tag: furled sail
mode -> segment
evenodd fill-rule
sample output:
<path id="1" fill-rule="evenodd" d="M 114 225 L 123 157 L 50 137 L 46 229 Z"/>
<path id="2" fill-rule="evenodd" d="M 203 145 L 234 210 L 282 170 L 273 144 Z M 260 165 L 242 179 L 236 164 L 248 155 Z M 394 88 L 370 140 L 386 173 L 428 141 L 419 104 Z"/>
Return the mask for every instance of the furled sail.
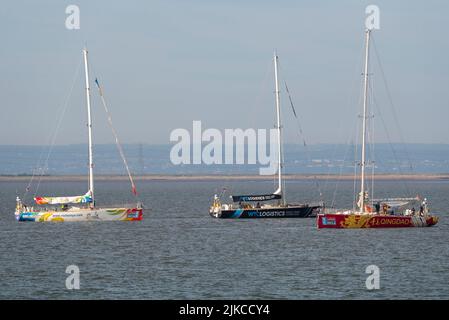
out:
<path id="1" fill-rule="evenodd" d="M 280 199 L 282 198 L 282 196 L 278 194 L 268 194 L 264 195 L 244 195 L 232 196 L 232 198 L 234 202 L 247 201 L 267 201 L 271 200 Z"/>
<path id="2" fill-rule="evenodd" d="M 374 199 L 373 198 L 372 203 L 382 203 L 386 204 L 391 207 L 396 207 L 398 208 L 406 206 L 414 202 L 419 202 L 421 199 L 417 196 L 418 197 L 402 198 L 392 198 L 378 199 Z"/>
<path id="3" fill-rule="evenodd" d="M 36 197 L 34 198 L 35 202 L 39 205 L 50 204 L 58 204 L 79 203 L 91 203 L 92 201 L 92 196 L 90 191 L 83 195 L 79 196 L 63 197 Z"/>

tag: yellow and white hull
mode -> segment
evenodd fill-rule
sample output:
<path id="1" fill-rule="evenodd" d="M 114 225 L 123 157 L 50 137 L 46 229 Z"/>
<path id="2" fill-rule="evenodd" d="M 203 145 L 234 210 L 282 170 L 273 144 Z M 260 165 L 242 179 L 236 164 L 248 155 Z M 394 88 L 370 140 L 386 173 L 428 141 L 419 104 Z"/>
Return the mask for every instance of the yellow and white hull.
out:
<path id="1" fill-rule="evenodd" d="M 98 208 L 93 209 L 87 208 L 73 208 L 66 211 L 40 211 L 36 212 L 30 211 L 21 211 L 23 212 L 16 211 L 15 216 L 18 221 L 45 222 L 72 222 L 95 221 L 138 221 L 142 220 L 143 214 L 143 208 Z"/>

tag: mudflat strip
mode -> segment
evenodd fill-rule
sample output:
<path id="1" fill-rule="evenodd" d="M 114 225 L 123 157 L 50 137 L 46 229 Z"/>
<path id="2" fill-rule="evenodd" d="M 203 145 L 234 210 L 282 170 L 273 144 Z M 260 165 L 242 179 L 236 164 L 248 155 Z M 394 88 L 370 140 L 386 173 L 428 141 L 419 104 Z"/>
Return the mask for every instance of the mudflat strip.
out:
<path id="1" fill-rule="evenodd" d="M 196 175 L 142 175 L 134 177 L 136 181 L 221 181 L 225 180 L 240 181 L 251 180 L 270 181 L 274 178 L 272 176 L 250 175 Z M 375 179 L 378 180 L 449 180 L 449 174 L 407 174 L 403 175 L 393 174 L 376 174 Z M 355 176 L 351 175 L 303 174 L 286 174 L 283 179 L 290 180 L 311 180 L 315 179 L 324 180 L 353 180 Z M 88 178 L 84 175 L 47 175 L 40 177 L 34 177 L 34 179 L 44 181 L 84 181 Z M 9 175 L 0 176 L 0 182 L 28 182 L 32 176 L 19 175 L 21 176 Z M 95 181 L 119 181 L 128 180 L 128 177 L 123 175 L 95 175 Z"/>

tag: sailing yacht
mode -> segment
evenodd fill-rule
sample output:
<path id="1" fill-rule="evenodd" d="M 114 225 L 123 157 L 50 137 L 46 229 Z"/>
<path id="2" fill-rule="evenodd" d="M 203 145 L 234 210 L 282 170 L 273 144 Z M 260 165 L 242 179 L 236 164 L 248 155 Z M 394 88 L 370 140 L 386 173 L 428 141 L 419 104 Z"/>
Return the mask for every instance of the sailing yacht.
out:
<path id="1" fill-rule="evenodd" d="M 315 217 L 317 213 L 321 210 L 322 204 L 286 204 L 285 193 L 283 189 L 282 158 L 281 144 L 282 146 L 281 118 L 278 73 L 278 57 L 275 52 L 274 57 L 275 91 L 276 111 L 276 126 L 278 142 L 278 151 L 277 149 L 278 161 L 277 175 L 278 187 L 272 194 L 254 195 L 243 195 L 231 196 L 233 203 L 222 203 L 221 197 L 224 196 L 215 194 L 212 205 L 210 206 L 209 213 L 212 217 L 228 219 L 229 218 L 296 218 Z M 264 203 L 271 200 L 271 203 Z"/>
<path id="2" fill-rule="evenodd" d="M 374 199 L 369 199 L 368 193 L 365 182 L 366 152 L 367 125 L 368 111 L 368 96 L 369 56 L 369 50 L 370 38 L 372 30 L 366 28 L 365 35 L 365 50 L 364 81 L 362 139 L 361 158 L 360 164 L 361 168 L 360 182 L 361 188 L 358 198 L 356 209 L 338 210 L 325 209 L 322 213 L 318 214 L 316 220 L 317 228 L 392 228 L 415 227 L 423 227 L 435 225 L 438 221 L 438 217 L 430 214 L 427 199 L 421 197 Z M 419 211 L 415 209 L 415 205 L 419 207 Z"/>
<path id="3" fill-rule="evenodd" d="M 88 159 L 89 163 L 88 180 L 88 190 L 84 195 L 64 197 L 34 197 L 35 203 L 40 207 L 26 206 L 18 196 L 16 199 L 16 205 L 15 216 L 18 221 L 48 222 L 61 222 L 65 221 L 69 222 L 82 221 L 138 221 L 142 220 L 143 214 L 142 204 L 138 203 L 134 206 L 98 207 L 95 205 L 94 186 L 92 125 L 89 76 L 88 55 L 88 50 L 84 48 L 83 53 L 85 76 L 87 110 L 88 124 L 87 122 L 88 133 Z M 123 157 L 131 182 L 133 194 L 138 195 L 125 159 Z M 96 81 L 104 107 L 107 109 L 98 81 Z M 121 155 L 123 155 L 121 148 L 118 144 Z M 117 135 L 116 142 L 118 143 Z M 115 136 L 115 130 L 113 132 Z"/>

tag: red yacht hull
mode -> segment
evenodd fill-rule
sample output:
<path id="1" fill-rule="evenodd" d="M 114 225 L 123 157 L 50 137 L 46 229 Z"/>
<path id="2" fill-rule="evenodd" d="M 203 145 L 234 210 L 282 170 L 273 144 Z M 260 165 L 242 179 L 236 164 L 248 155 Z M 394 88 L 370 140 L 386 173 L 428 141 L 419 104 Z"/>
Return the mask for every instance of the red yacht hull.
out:
<path id="1" fill-rule="evenodd" d="M 426 227 L 434 225 L 438 222 L 438 217 L 432 216 L 421 217 L 419 216 L 401 216 L 385 215 L 363 214 L 337 214 L 326 213 L 322 214 L 317 214 L 317 229 L 327 228 L 340 229 L 363 228 L 394 228 L 417 227 Z"/>

